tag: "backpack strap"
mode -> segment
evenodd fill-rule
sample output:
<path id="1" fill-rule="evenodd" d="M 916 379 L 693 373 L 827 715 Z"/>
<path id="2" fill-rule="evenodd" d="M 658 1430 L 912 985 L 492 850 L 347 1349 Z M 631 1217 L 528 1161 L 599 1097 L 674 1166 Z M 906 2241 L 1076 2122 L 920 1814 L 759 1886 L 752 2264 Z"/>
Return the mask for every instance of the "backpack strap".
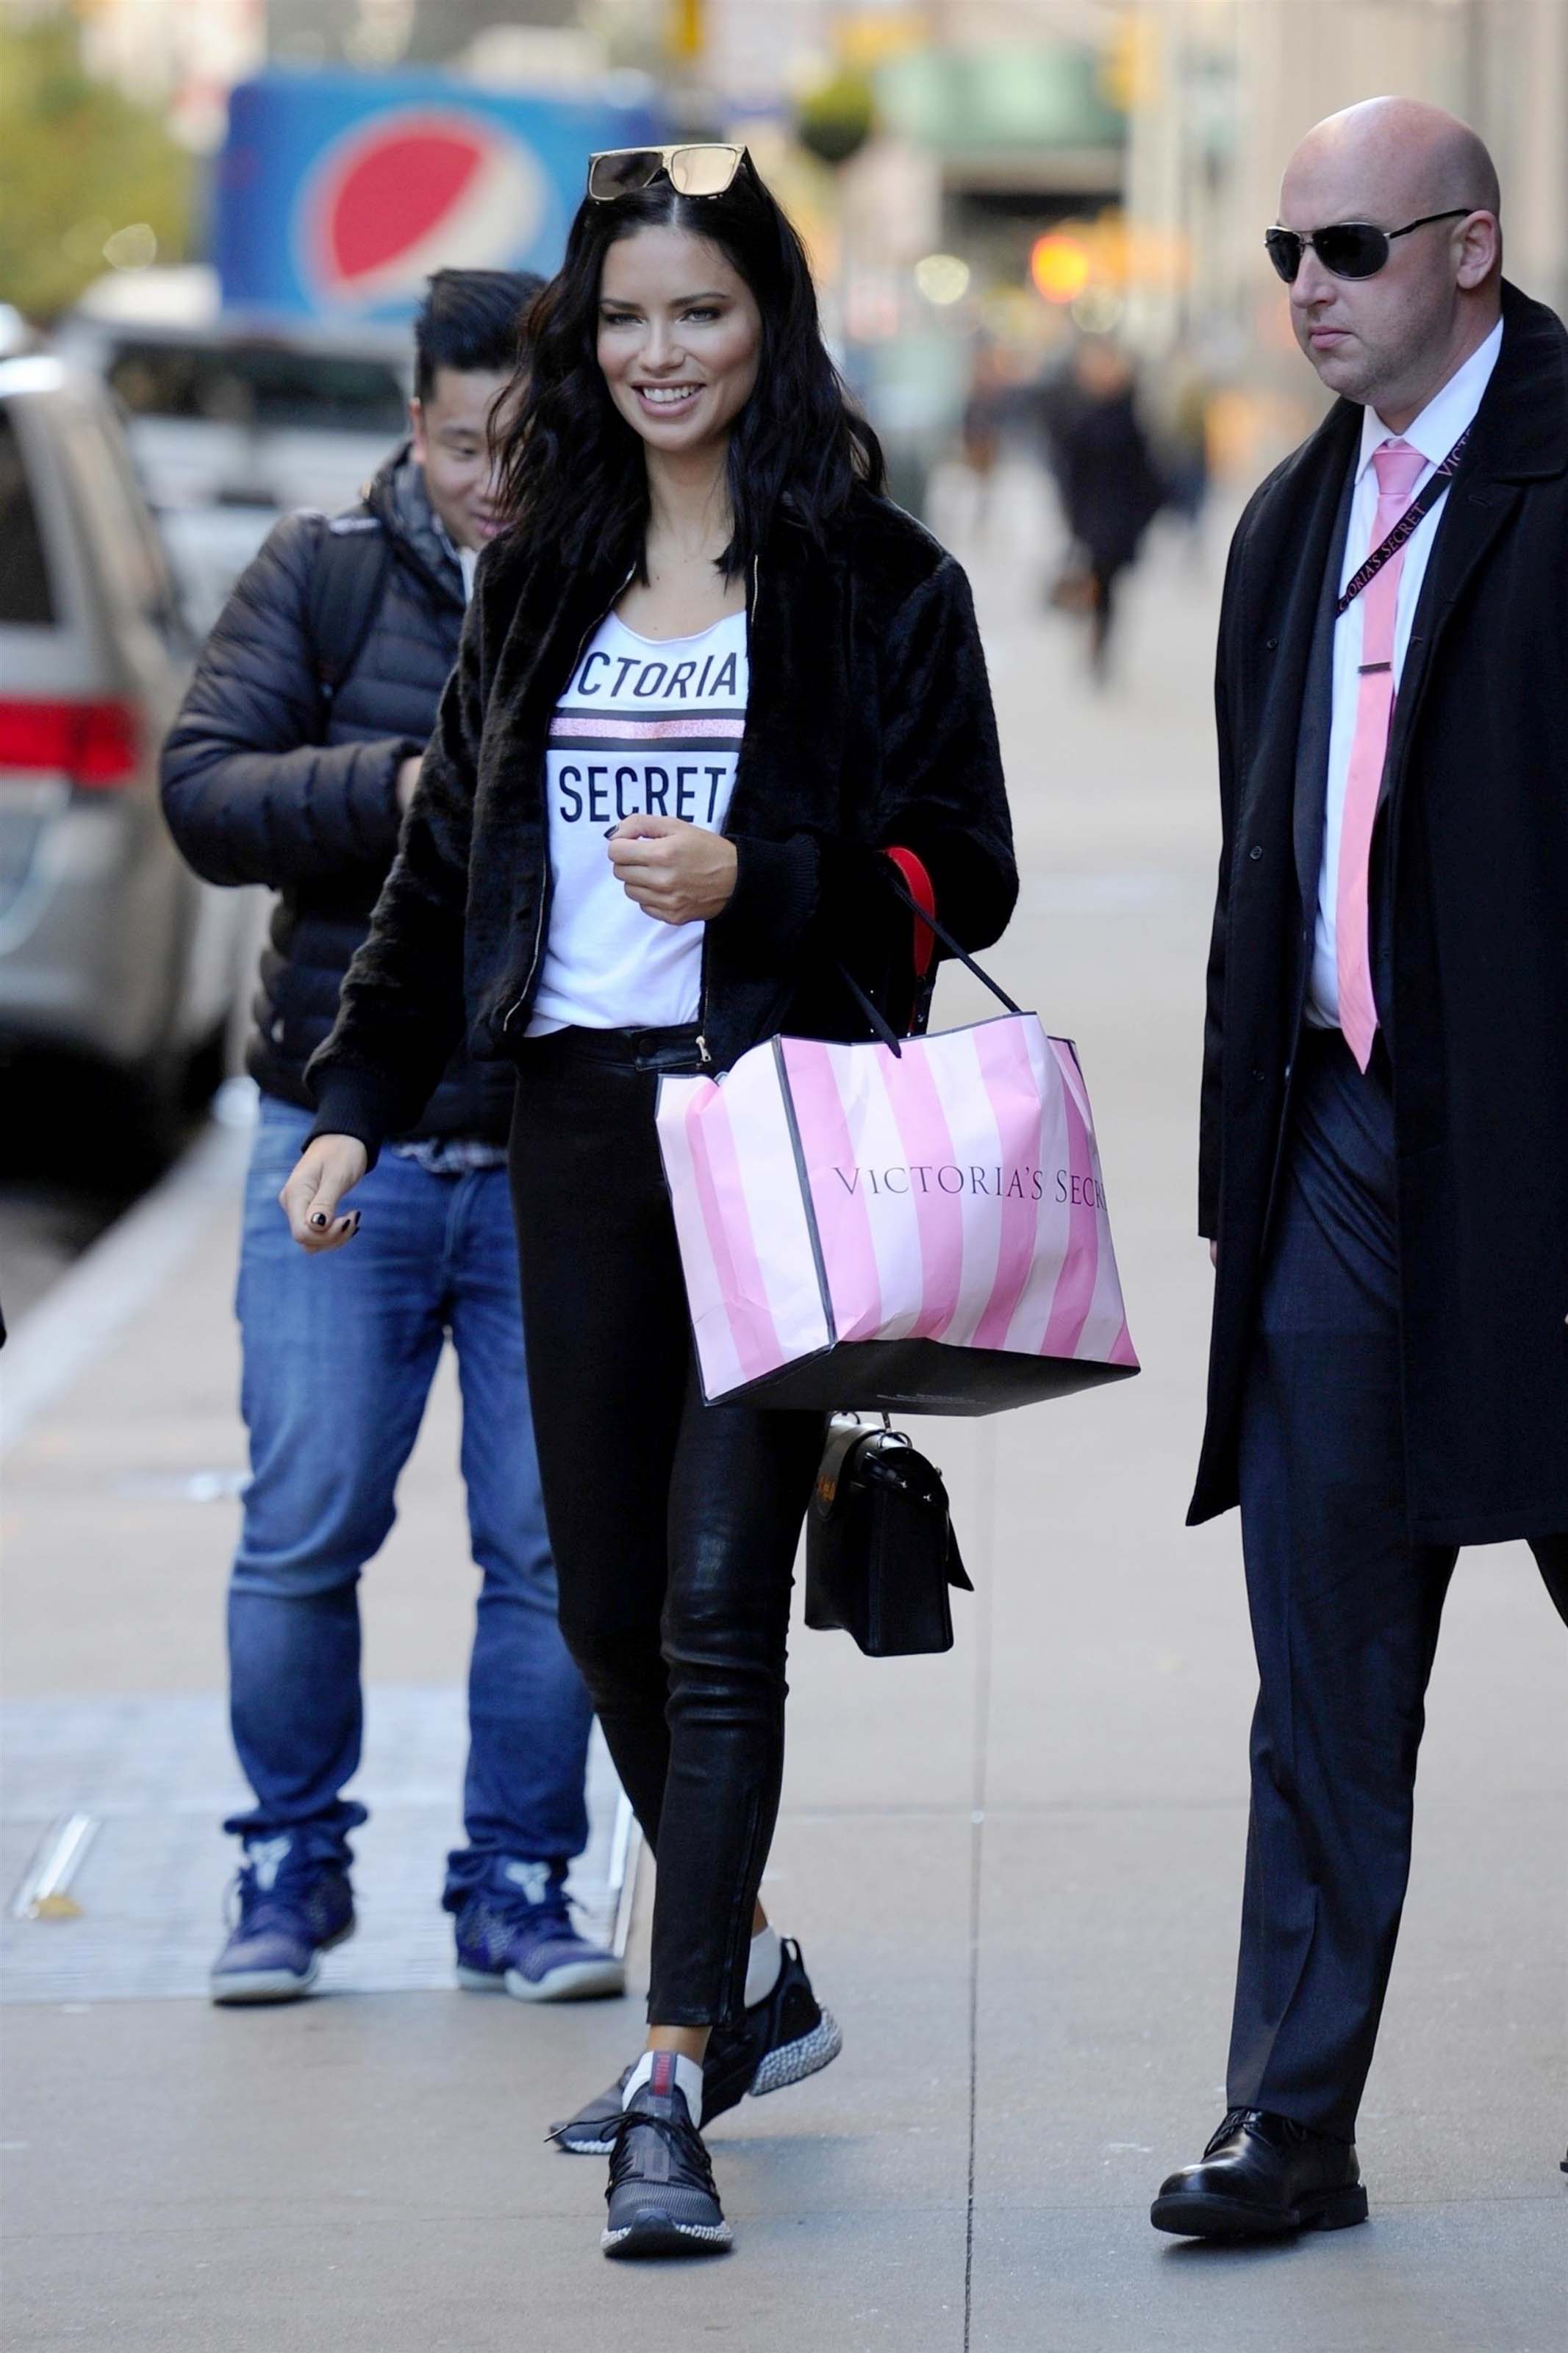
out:
<path id="1" fill-rule="evenodd" d="M 327 711 L 359 658 L 381 605 L 391 570 L 392 554 L 385 533 L 374 515 L 353 514 L 331 519 L 318 549 L 308 594 L 308 620 L 321 702 Z"/>

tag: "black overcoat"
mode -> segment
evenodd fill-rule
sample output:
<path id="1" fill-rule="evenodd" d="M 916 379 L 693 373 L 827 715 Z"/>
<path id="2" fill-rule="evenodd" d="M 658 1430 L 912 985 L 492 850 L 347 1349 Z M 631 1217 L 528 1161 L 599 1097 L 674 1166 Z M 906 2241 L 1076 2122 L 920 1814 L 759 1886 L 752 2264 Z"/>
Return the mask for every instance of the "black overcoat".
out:
<path id="1" fill-rule="evenodd" d="M 993 707 L 968 583 L 960 566 L 919 523 L 888 501 L 861 490 L 820 542 L 782 512 L 748 583 L 749 701 L 725 832 L 738 850 L 737 885 L 728 907 L 705 927 L 702 994 L 703 1048 L 716 1071 L 776 1031 L 846 1039 L 868 1034 L 839 967 L 868 982 L 889 968 L 895 938 L 908 958 L 911 920 L 887 887 L 884 846 L 905 845 L 926 862 L 942 917 L 965 948 L 986 946 L 1002 934 L 1016 896 L 1017 880 Z M 343 987 L 337 1025 L 307 1073 L 321 1112 L 316 1131 L 356 1134 L 371 1151 L 409 1124 L 463 1035 L 479 1058 L 507 1060 L 526 1036 L 552 902 L 543 774 L 550 720 L 583 644 L 626 585 L 628 567 L 613 551 L 593 551 L 569 579 L 516 543 L 499 542 L 481 557 L 457 668 L 445 693 L 395 864 Z"/>
<path id="2" fill-rule="evenodd" d="M 1552 311 L 1505 286 L 1501 352 L 1437 527 L 1395 705 L 1372 885 L 1385 944 L 1380 990 L 1394 1071 L 1407 1486 L 1413 1540 L 1458 1545 L 1568 1532 L 1568 334 Z M 1216 685 L 1223 843 L 1210 968 L 1202 1111 L 1200 1231 L 1219 1240 L 1205 1441 L 1190 1518 L 1201 1522 L 1237 1502 L 1237 1422 L 1309 972 L 1319 857 L 1298 855 L 1299 758 L 1314 626 L 1363 412 L 1344 401 L 1255 494 L 1234 537 L 1223 600 Z"/>
<path id="3" fill-rule="evenodd" d="M 1059 485 L 1068 529 L 1097 567 L 1112 573 L 1134 562 L 1144 533 L 1163 502 L 1163 493 L 1131 391 L 1106 398 L 1083 399 L 1068 412 L 1057 442 Z"/>

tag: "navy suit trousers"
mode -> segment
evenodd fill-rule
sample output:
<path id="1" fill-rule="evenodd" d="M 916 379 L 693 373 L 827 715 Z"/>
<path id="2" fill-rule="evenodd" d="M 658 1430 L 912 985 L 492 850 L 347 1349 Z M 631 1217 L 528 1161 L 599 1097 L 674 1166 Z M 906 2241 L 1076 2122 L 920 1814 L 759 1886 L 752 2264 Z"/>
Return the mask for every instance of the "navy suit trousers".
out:
<path id="1" fill-rule="evenodd" d="M 1337 1030 L 1303 1036 L 1241 1425 L 1240 1487 L 1244 1552 L 1260 1689 L 1251 1740 L 1251 1805 L 1239 1964 L 1227 2081 L 1230 2105 L 1270 2109 L 1328 2134 L 1350 2139 L 1373 2048 L 1408 1877 L 1414 1786 L 1426 1687 L 1456 1550 L 1410 1542 L 1405 1497 L 1393 1111 L 1381 1051 L 1363 1078 Z M 1568 1535 L 1544 1533 L 1532 1547 L 1554 1603 L 1568 1621 Z"/>

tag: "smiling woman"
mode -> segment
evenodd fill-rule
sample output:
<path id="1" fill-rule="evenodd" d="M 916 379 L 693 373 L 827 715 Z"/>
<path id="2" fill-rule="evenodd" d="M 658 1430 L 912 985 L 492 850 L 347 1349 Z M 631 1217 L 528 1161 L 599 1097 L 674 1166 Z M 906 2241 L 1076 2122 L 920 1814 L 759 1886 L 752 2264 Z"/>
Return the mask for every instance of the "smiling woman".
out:
<path id="1" fill-rule="evenodd" d="M 618 409 L 658 453 L 687 452 L 726 433 L 756 385 L 762 317 L 750 288 L 723 256 L 675 227 L 655 227 L 611 248 L 602 272 L 597 354 L 604 379 Z"/>
<path id="2" fill-rule="evenodd" d="M 763 332 L 760 306 L 745 280 L 721 252 L 674 226 L 656 226 L 610 247 L 602 270 L 596 344 L 598 364 L 614 406 L 643 441 L 650 509 L 644 554 L 645 579 L 635 584 L 619 609 L 628 623 L 640 619 L 650 636 L 680 636 L 742 607 L 741 582 L 727 575 L 723 561 L 729 538 L 725 474 L 731 430 L 757 386 Z"/>
<path id="3" fill-rule="evenodd" d="M 513 519 L 526 518 L 530 540 L 569 565 L 585 547 L 611 545 L 642 575 L 645 535 L 667 458 L 700 461 L 707 487 L 722 482 L 715 512 L 730 528 L 718 552 L 724 578 L 738 581 L 751 566 L 784 494 L 807 529 L 819 535 L 858 480 L 881 490 L 882 458 L 871 430 L 851 408 L 820 338 L 815 294 L 800 239 L 744 154 L 731 182 L 716 195 L 680 195 L 666 177 L 616 200 L 585 202 L 574 222 L 563 267 L 528 322 L 532 362 L 528 390 L 502 441 L 503 502 Z"/>
<path id="4" fill-rule="evenodd" d="M 699 2126 L 744 2094 L 798 2083 L 837 2056 L 839 2031 L 756 1902 L 780 1794 L 791 1565 L 824 1446 L 820 1414 L 704 1405 L 654 1116 L 660 1074 L 727 1069 L 776 1032 L 846 1041 L 870 1034 L 858 987 L 885 1006 L 912 994 L 910 923 L 885 881 L 895 845 L 925 865 L 947 930 L 970 949 L 999 936 L 1017 889 L 991 702 L 966 581 L 951 556 L 882 496 L 881 456 L 827 358 L 801 243 L 743 153 L 721 189 L 684 195 L 658 151 L 645 151 L 627 193 L 591 195 L 575 218 L 563 269 L 529 316 L 530 366 L 501 438 L 500 533 L 481 556 L 468 628 L 370 943 L 346 986 L 336 1032 L 315 1063 L 321 1117 L 286 1192 L 297 1240 L 340 1248 L 353 1229 L 337 1205 L 424 1084 L 440 1040 L 463 1025 L 518 1071 L 511 1160 L 536 1437 L 566 1639 L 584 1674 L 623 1783 L 658 1857 L 647 2051 L 555 2133 L 563 2148 L 611 2154 L 607 2254 L 719 2253 L 730 2239 Z"/>

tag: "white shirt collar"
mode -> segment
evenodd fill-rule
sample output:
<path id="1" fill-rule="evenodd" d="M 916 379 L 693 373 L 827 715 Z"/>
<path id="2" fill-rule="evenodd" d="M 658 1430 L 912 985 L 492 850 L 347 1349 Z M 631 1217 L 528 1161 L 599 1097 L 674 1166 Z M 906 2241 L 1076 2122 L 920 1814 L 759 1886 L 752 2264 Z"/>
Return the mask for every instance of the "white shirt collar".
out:
<path id="1" fill-rule="evenodd" d="M 1401 435 L 1395 435 L 1371 406 L 1364 408 L 1357 480 L 1363 478 L 1374 451 L 1390 439 L 1402 439 L 1419 451 L 1430 466 L 1439 465 L 1475 417 L 1500 352 L 1504 326 L 1500 319 L 1486 340 L 1461 365 Z"/>
<path id="2" fill-rule="evenodd" d="M 479 551 L 458 546 L 432 507 L 432 520 L 438 540 L 461 574 L 465 602 L 471 600 Z"/>

